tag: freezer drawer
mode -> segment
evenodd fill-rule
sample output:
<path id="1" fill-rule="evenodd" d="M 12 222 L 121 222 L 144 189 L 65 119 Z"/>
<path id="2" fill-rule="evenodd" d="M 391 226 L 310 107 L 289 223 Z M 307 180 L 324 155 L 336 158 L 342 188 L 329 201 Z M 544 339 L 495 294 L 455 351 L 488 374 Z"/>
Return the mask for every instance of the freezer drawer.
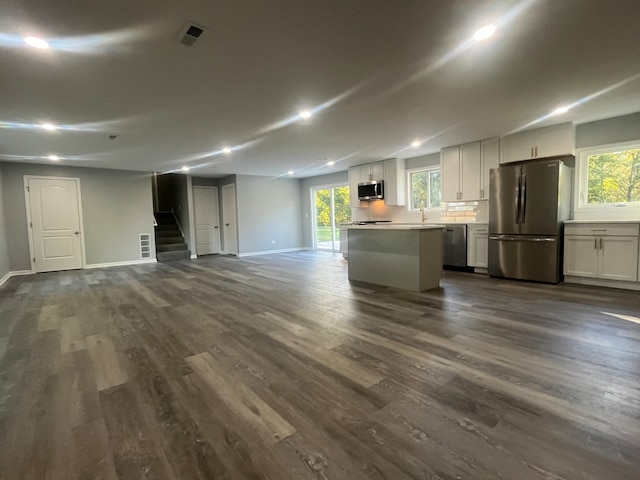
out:
<path id="1" fill-rule="evenodd" d="M 561 251 L 558 237 L 540 237 L 516 235 L 490 235 L 489 240 L 489 274 L 493 276 L 550 283 L 558 283 L 561 279 Z"/>

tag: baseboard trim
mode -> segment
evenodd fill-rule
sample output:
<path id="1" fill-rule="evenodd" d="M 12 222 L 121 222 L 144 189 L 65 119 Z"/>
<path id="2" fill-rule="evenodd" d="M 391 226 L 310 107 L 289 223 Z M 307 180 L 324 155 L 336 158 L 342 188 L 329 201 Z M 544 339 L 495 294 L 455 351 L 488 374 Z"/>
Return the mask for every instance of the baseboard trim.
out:
<path id="1" fill-rule="evenodd" d="M 1 278 L 0 279 L 0 287 L 1 287 L 12 277 L 16 276 L 29 275 L 35 273 L 30 270 L 23 270 L 19 271 L 11 271 L 9 272 Z"/>
<path id="2" fill-rule="evenodd" d="M 238 257 L 253 256 L 272 254 L 283 253 L 287 253 L 306 250 L 302 247 L 298 247 L 300 248 L 295 248 L 283 249 L 263 251 L 252 252 L 240 253 L 237 255 Z"/>
<path id="3" fill-rule="evenodd" d="M 565 274 L 564 281 L 565 283 L 585 285 L 620 289 L 640 291 L 640 283 L 637 282 L 621 281 L 602 279 L 584 277 L 566 276 Z"/>
<path id="4" fill-rule="evenodd" d="M 154 257 L 153 259 L 135 260 L 131 261 L 111 262 L 107 263 L 91 264 L 85 265 L 84 269 L 106 268 L 120 266 L 122 266 L 156 263 L 157 261 Z"/>
<path id="5" fill-rule="evenodd" d="M 197 259 L 198 257 L 197 255 L 193 255 L 193 253 L 190 257 L 190 259 Z"/>

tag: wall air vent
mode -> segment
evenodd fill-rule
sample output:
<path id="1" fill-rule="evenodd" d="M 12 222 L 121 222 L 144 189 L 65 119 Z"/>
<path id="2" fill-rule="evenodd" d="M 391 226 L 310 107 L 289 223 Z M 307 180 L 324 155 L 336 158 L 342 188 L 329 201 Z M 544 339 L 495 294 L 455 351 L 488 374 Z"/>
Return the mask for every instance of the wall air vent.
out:
<path id="1" fill-rule="evenodd" d="M 187 23 L 183 28 L 177 40 L 183 45 L 190 47 L 194 45 L 198 39 L 199 39 L 206 29 L 203 27 L 190 23 Z"/>
<path id="2" fill-rule="evenodd" d="M 151 258 L 151 249 L 150 234 L 146 233 L 144 234 L 139 234 L 140 256 L 141 259 L 146 259 Z"/>

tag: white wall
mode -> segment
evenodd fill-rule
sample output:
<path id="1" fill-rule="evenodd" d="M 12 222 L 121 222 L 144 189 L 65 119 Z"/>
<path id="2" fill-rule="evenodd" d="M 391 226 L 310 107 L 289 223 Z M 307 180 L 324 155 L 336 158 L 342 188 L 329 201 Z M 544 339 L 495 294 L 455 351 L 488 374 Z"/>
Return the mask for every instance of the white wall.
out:
<path id="1" fill-rule="evenodd" d="M 300 179 L 241 175 L 236 175 L 236 185 L 239 251 L 239 255 L 276 250 L 295 249 L 302 248 L 301 206 Z"/>
<path id="2" fill-rule="evenodd" d="M 150 233 L 152 239 L 151 252 L 155 252 L 153 221 L 152 187 L 150 174 L 126 171 L 29 164 L 3 163 L 2 178 L 3 201 L 12 208 L 6 208 L 5 218 L 10 266 L 11 271 L 31 270 L 23 175 L 34 175 L 80 178 L 86 256 L 87 265 L 140 260 L 139 241 L 139 233 Z"/>
<path id="3" fill-rule="evenodd" d="M 10 263 L 8 251 L 7 229 L 5 219 L 5 209 L 8 203 L 4 200 L 3 193 L 2 176 L 3 168 L 3 164 L 0 163 L 0 285 L 2 284 L 2 280 L 10 271 Z"/>

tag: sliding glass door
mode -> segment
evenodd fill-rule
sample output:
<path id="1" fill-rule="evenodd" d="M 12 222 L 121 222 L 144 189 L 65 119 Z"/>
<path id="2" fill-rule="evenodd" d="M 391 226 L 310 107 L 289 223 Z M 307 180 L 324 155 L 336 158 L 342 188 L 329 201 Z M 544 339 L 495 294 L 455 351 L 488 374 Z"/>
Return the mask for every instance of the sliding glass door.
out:
<path id="1" fill-rule="evenodd" d="M 340 236 L 339 225 L 342 223 L 349 223 L 351 220 L 351 209 L 349 203 L 349 185 L 335 185 L 337 186 L 317 187 L 312 190 L 312 203 L 314 207 L 314 249 L 338 252 L 340 251 Z"/>

